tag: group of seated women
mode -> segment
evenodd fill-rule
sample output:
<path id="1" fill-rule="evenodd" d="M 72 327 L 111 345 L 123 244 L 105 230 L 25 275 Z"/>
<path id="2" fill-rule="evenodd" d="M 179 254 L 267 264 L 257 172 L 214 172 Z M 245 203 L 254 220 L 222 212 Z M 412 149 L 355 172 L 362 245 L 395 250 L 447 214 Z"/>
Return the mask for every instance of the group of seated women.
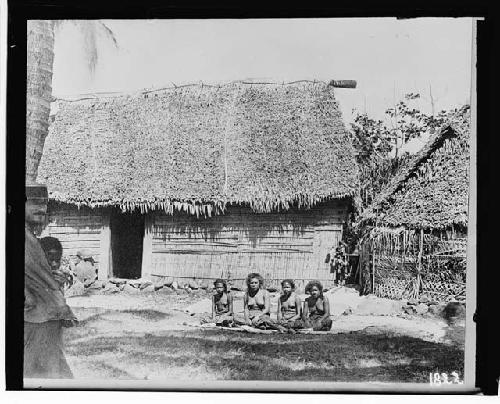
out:
<path id="1" fill-rule="evenodd" d="M 242 317 L 233 312 L 233 298 L 227 287 L 227 283 L 221 279 L 217 279 L 214 283 L 215 292 L 212 301 L 212 316 L 202 319 L 203 323 L 215 323 L 216 325 L 230 327 L 245 325 L 261 329 L 268 329 L 292 333 L 299 329 L 305 329 L 317 331 L 327 331 L 331 329 L 330 308 L 327 297 L 323 295 L 323 287 L 319 281 L 311 281 L 306 285 L 305 292 L 309 295 L 305 300 L 303 309 L 301 298 L 295 291 L 295 284 L 293 280 L 287 278 L 281 282 L 282 290 L 278 302 L 276 320 L 271 319 L 271 312 L 270 293 L 263 287 L 264 281 L 262 276 L 257 273 L 250 273 L 246 279 L 247 290 L 244 296 L 244 316 Z"/>

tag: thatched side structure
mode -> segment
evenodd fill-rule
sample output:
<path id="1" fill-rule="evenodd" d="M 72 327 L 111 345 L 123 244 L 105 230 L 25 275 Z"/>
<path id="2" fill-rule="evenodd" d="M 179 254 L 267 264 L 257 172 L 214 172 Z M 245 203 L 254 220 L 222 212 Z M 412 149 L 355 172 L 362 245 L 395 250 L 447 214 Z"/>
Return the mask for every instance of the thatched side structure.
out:
<path id="1" fill-rule="evenodd" d="M 357 181 L 357 170 L 354 161 L 354 150 L 342 121 L 331 85 L 318 82 L 301 82 L 290 84 L 246 84 L 237 82 L 221 86 L 193 85 L 130 96 L 101 99 L 87 99 L 74 102 L 59 102 L 59 110 L 50 129 L 39 171 L 39 180 L 48 184 L 51 198 L 58 201 L 91 207 L 120 206 L 125 212 L 139 209 L 143 212 L 162 210 L 170 214 L 176 210 L 207 216 L 224 210 L 227 204 L 247 204 L 258 212 L 268 212 L 278 209 L 286 209 L 294 204 L 306 207 L 330 198 L 340 198 L 353 195 Z"/>
<path id="2" fill-rule="evenodd" d="M 468 178 L 468 136 L 453 126 L 446 126 L 428 142 L 426 146 L 401 171 L 382 192 L 362 216 L 362 222 L 369 222 L 390 227 L 404 226 L 409 229 L 439 229 L 466 228 L 468 211 L 468 191 L 469 187 Z"/>
<path id="3" fill-rule="evenodd" d="M 465 266 L 466 262 L 469 174 L 469 114 L 461 114 L 432 137 L 422 150 L 406 164 L 363 214 L 358 222 L 358 227 L 364 230 L 360 243 L 360 267 L 365 290 L 374 292 L 379 295 L 393 298 L 414 297 L 424 294 L 436 300 L 444 300 L 451 297 L 465 298 Z"/>
<path id="4" fill-rule="evenodd" d="M 51 125 L 39 171 L 39 180 L 48 184 L 51 205 L 49 233 L 63 239 L 65 249 L 73 255 L 82 244 L 98 255 L 100 277 L 115 276 L 131 277 L 148 276 L 186 278 L 216 278 L 221 276 L 242 281 L 249 271 L 261 272 L 274 282 L 288 276 L 328 279 L 329 271 L 324 259 L 331 245 L 339 242 L 358 179 L 353 146 L 340 114 L 332 85 L 320 82 L 299 82 L 287 84 L 265 84 L 237 82 L 219 86 L 195 85 L 145 92 L 130 96 L 58 102 L 58 110 Z"/>

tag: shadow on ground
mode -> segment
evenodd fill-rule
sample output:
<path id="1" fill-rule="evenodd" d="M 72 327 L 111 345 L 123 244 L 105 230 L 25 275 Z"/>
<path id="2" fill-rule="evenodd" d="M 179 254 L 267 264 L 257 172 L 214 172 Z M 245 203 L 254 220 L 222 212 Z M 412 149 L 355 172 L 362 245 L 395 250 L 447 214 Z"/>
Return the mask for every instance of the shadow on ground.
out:
<path id="1" fill-rule="evenodd" d="M 68 335 L 67 353 L 77 367 L 76 376 L 80 373 L 82 377 L 95 377 L 137 379 L 167 378 L 171 380 L 296 380 L 350 382 L 428 382 L 429 372 L 448 372 L 457 371 L 462 374 L 464 353 L 459 347 L 424 341 L 420 339 L 404 336 L 366 335 L 362 331 L 332 335 L 260 335 L 210 330 L 172 331 L 159 335 L 96 336 L 85 343 L 72 342 Z M 145 316 L 156 315 L 141 313 Z"/>

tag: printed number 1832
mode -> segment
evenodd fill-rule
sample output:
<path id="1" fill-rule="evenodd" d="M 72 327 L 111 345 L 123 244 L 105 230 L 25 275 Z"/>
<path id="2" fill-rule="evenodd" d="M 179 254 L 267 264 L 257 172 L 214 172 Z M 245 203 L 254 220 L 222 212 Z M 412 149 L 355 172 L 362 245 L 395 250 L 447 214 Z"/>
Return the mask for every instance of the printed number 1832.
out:
<path id="1" fill-rule="evenodd" d="M 437 372 L 433 373 L 429 373 L 429 381 L 431 385 L 436 385 L 459 384 L 463 384 L 463 382 L 460 378 L 460 376 L 457 371 L 453 371 L 449 376 L 448 373 L 439 373 Z"/>

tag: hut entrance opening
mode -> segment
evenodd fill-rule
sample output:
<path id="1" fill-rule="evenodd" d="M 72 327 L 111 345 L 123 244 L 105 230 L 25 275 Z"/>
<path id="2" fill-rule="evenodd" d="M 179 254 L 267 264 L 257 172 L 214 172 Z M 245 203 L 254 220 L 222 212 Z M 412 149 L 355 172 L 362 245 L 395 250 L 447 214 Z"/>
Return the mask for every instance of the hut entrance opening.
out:
<path id="1" fill-rule="evenodd" d="M 111 236 L 112 273 L 114 277 L 129 279 L 136 279 L 141 277 L 144 231 L 145 226 L 144 219 L 144 215 L 137 213 L 123 213 L 119 211 L 112 212 L 110 224 Z"/>

